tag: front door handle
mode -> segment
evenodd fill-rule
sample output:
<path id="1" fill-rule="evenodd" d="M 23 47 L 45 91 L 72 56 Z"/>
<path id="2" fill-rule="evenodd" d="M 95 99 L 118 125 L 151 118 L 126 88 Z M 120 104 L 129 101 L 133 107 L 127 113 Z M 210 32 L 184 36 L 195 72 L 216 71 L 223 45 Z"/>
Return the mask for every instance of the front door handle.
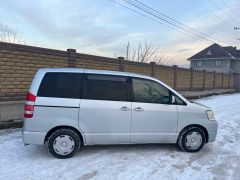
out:
<path id="1" fill-rule="evenodd" d="M 131 109 L 126 106 L 124 106 L 120 108 L 120 110 L 125 111 L 129 111 Z"/>
<path id="2" fill-rule="evenodd" d="M 134 108 L 134 110 L 140 112 L 140 111 L 144 111 L 144 109 L 140 107 L 136 107 L 138 108 Z"/>

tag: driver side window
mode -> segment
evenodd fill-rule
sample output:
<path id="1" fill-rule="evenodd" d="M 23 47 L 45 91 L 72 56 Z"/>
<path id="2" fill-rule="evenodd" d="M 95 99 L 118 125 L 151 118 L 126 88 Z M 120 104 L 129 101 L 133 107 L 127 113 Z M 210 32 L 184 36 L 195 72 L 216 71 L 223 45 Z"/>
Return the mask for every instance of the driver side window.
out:
<path id="1" fill-rule="evenodd" d="M 170 92 L 167 88 L 156 82 L 149 80 L 142 79 L 138 78 L 133 78 L 132 81 L 133 88 L 134 100 L 136 102 L 152 103 L 163 104 L 170 104 L 171 100 Z"/>

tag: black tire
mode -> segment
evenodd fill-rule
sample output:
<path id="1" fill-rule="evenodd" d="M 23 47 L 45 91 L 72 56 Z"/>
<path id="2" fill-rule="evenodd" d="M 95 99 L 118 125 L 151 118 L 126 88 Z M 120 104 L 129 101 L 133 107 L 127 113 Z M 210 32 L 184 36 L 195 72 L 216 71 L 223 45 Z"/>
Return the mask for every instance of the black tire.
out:
<path id="1" fill-rule="evenodd" d="M 51 154 L 55 157 L 60 159 L 64 159 L 72 157 L 82 146 L 82 143 L 80 138 L 78 134 L 73 130 L 65 128 L 61 128 L 63 129 L 59 129 L 52 133 L 48 140 L 48 149 Z M 56 139 L 62 138 L 63 137 L 67 137 L 69 142 L 70 139 L 71 143 L 74 143 L 74 145 L 72 145 L 70 151 L 69 149 L 69 153 L 63 154 L 59 153 L 56 148 L 53 147 L 56 145 Z"/>
<path id="2" fill-rule="evenodd" d="M 189 127 L 183 130 L 180 134 L 178 139 L 178 143 L 177 141 L 179 148 L 183 151 L 184 151 L 192 153 L 197 152 L 202 149 L 202 148 L 204 145 L 206 141 L 206 136 L 204 132 L 201 128 L 193 126 L 191 127 Z M 200 146 L 196 148 L 190 148 L 190 146 L 187 146 L 187 136 L 192 135 L 190 134 L 195 133 L 199 136 L 201 136 L 202 140 Z"/>

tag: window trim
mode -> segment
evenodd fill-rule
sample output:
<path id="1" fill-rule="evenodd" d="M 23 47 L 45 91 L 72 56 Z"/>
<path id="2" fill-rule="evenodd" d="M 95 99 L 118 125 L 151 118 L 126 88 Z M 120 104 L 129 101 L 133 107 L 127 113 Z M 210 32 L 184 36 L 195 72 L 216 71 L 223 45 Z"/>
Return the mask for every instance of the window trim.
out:
<path id="1" fill-rule="evenodd" d="M 87 79 L 88 81 L 87 77 L 90 75 L 103 76 L 110 76 L 119 77 L 126 78 L 126 90 L 125 88 L 127 95 L 127 100 L 125 101 L 108 100 L 103 100 L 105 99 L 99 100 L 97 101 L 109 101 L 124 102 L 131 102 L 130 88 L 128 87 L 130 86 L 129 81 L 129 77 L 127 76 L 118 75 L 110 74 L 105 74 L 89 73 L 84 73 L 83 86 L 82 95 L 82 99 L 89 100 L 98 100 L 96 99 L 89 99 L 87 96 Z"/>
<path id="2" fill-rule="evenodd" d="M 202 61 L 201 60 L 197 60 L 196 63 L 196 67 L 202 67 Z"/>
<path id="3" fill-rule="evenodd" d="M 221 60 L 216 60 L 215 63 L 215 67 L 222 67 L 222 63 Z"/>
<path id="4" fill-rule="evenodd" d="M 208 56 L 212 55 L 212 50 L 208 50 L 206 54 Z"/>

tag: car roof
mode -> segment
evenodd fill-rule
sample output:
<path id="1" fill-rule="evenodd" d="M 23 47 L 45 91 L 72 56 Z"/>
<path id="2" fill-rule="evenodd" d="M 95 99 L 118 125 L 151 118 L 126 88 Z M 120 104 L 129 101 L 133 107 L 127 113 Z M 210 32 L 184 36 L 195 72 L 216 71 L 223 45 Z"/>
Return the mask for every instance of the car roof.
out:
<path id="1" fill-rule="evenodd" d="M 42 68 L 38 70 L 43 73 L 52 72 L 63 72 L 82 73 L 99 74 L 114 75 L 127 76 L 143 78 L 155 80 L 158 80 L 154 78 L 146 75 L 143 75 L 135 73 L 124 72 L 118 71 L 102 70 L 91 69 L 75 68 Z"/>

